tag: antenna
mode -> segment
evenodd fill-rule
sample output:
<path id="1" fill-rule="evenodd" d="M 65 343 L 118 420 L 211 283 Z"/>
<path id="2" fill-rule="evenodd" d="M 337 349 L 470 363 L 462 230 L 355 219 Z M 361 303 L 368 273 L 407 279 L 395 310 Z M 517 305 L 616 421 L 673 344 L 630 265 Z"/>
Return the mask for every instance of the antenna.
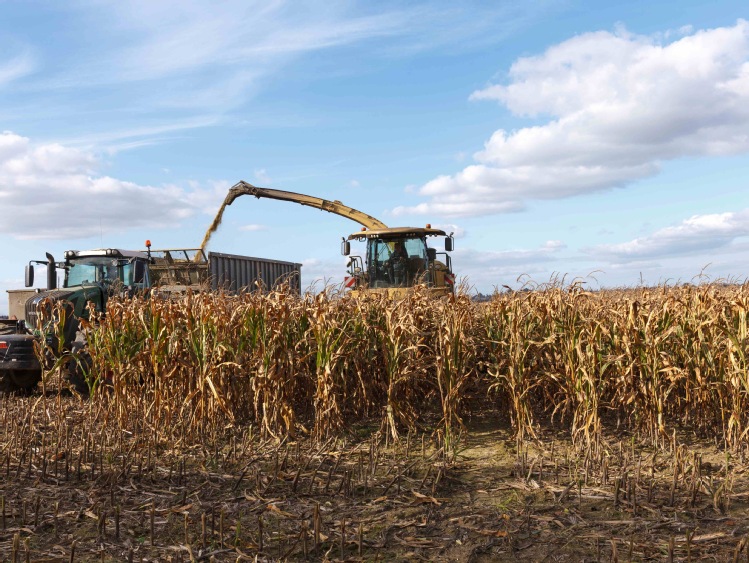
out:
<path id="1" fill-rule="evenodd" d="M 102 248 L 104 247 L 103 242 L 103 233 L 102 220 L 100 216 L 99 220 L 100 224 L 100 247 Z"/>

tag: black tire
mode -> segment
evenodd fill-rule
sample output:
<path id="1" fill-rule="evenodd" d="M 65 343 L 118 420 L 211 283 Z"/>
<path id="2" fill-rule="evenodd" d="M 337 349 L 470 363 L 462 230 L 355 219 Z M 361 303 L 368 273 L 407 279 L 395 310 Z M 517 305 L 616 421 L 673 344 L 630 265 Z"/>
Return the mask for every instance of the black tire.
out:
<path id="1" fill-rule="evenodd" d="M 32 391 L 41 379 L 41 372 L 33 370 L 7 370 L 0 373 L 0 393 L 26 392 L 27 393 Z"/>
<path id="2" fill-rule="evenodd" d="M 74 357 L 68 362 L 66 379 L 73 390 L 83 396 L 88 397 L 90 391 L 87 379 L 87 375 L 90 371 L 92 363 L 91 358 L 86 349 L 84 343 L 74 342 L 72 352 Z"/>
<path id="3" fill-rule="evenodd" d="M 10 372 L 2 372 L 0 375 L 0 394 L 5 395 L 13 392 L 17 390 L 17 389 L 10 376 Z"/>

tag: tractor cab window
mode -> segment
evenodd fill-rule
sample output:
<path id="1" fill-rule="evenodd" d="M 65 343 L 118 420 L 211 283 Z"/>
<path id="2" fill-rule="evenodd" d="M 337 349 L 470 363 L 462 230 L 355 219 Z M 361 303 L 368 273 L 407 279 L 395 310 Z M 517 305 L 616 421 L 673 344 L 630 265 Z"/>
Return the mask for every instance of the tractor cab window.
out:
<path id="1" fill-rule="evenodd" d="M 65 277 L 64 287 L 73 287 L 93 283 L 111 284 L 116 282 L 120 282 L 125 285 L 132 285 L 133 265 L 124 260 L 108 257 L 89 257 L 69 261 Z"/>
<path id="2" fill-rule="evenodd" d="M 427 267 L 427 253 L 425 239 L 417 237 L 404 237 L 402 238 L 372 239 L 368 241 L 367 269 L 369 274 L 370 287 L 375 288 L 406 287 L 413 285 L 419 276 L 425 272 Z"/>

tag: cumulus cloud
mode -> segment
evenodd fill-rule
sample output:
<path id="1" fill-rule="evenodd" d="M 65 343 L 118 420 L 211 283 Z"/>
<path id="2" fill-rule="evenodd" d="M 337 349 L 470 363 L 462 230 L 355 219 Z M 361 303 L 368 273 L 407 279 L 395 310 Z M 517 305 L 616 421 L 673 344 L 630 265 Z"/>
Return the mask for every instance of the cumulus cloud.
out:
<path id="1" fill-rule="evenodd" d="M 730 155 L 749 152 L 749 22 L 740 19 L 734 26 L 693 32 L 667 44 L 664 37 L 637 36 L 624 31 L 586 33 L 550 47 L 541 55 L 519 59 L 511 66 L 508 83 L 493 85 L 473 93 L 470 99 L 496 101 L 516 115 L 546 122 L 514 131 L 497 130 L 474 157 L 476 163 L 453 175 L 440 176 L 423 185 L 418 192 L 430 200 L 413 207 L 396 207 L 394 214 L 429 213 L 457 216 L 484 215 L 521 210 L 528 200 L 564 198 L 623 186 L 658 172 L 662 161 L 688 156 Z"/>
<path id="2" fill-rule="evenodd" d="M 741 211 L 716 214 L 695 215 L 674 226 L 670 226 L 656 231 L 649 235 L 637 238 L 624 243 L 600 245 L 584 249 L 583 252 L 599 259 L 603 259 L 615 264 L 627 264 L 645 260 L 690 255 L 699 255 L 727 248 L 739 238 L 749 236 L 749 208 Z"/>
<path id="3" fill-rule="evenodd" d="M 217 207 L 225 195 L 228 185 L 217 183 L 208 187 L 196 186 L 189 190 L 173 185 L 145 186 L 97 174 L 99 164 L 93 154 L 58 144 L 35 144 L 29 139 L 10 132 L 0 133 L 0 203 L 3 209 L 3 220 L 0 224 L 0 231 L 21 239 L 51 239 L 80 238 L 100 234 L 100 220 L 109 230 L 122 230 L 157 225 L 161 227 L 176 226 L 183 220 L 207 209 Z"/>

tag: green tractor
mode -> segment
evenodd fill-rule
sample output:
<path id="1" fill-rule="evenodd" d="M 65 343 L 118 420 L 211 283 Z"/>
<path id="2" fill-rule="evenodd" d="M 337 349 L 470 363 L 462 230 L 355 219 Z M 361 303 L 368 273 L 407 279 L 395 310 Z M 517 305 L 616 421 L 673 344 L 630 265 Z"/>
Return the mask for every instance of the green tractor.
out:
<path id="1" fill-rule="evenodd" d="M 227 291 L 233 293 L 273 287 L 286 282 L 296 291 L 300 293 L 301 265 L 289 262 L 191 249 L 151 250 L 150 241 L 146 241 L 146 252 L 111 248 L 84 251 L 70 250 L 65 252 L 65 260 L 57 263 L 50 253 L 45 261 L 31 261 L 26 268 L 25 286 L 34 286 L 34 265 L 45 265 L 47 273 L 46 290 L 36 290 L 23 302 L 23 313 L 17 314 L 18 319 L 0 320 L 0 392 L 23 390 L 30 391 L 38 384 L 44 372 L 56 366 L 64 369 L 67 378 L 73 388 L 84 394 L 90 392 L 86 375 L 88 360 L 85 336 L 81 330 L 81 320 L 88 321 L 92 310 L 98 315 L 106 312 L 108 300 L 114 296 L 153 295 L 154 291 L 163 296 L 174 296 L 190 291 Z M 62 287 L 58 287 L 58 273 L 61 269 L 64 273 Z"/>
<path id="2" fill-rule="evenodd" d="M 25 279 L 26 288 L 34 286 L 34 264 L 47 265 L 47 290 L 38 290 L 25 302 L 23 319 L 6 320 L 0 328 L 0 391 L 32 390 L 42 378 L 43 369 L 49 369 L 62 359 L 70 385 L 82 394 L 89 391 L 84 371 L 86 367 L 85 339 L 80 329 L 80 319 L 89 320 L 91 308 L 97 312 L 104 312 L 109 298 L 113 295 L 132 294 L 152 287 L 149 277 L 149 253 L 116 249 L 101 249 L 86 251 L 67 250 L 64 262 L 57 263 L 52 255 L 47 253 L 47 261 L 32 261 L 26 266 Z M 62 287 L 57 287 L 57 273 L 61 268 L 64 272 Z"/>

